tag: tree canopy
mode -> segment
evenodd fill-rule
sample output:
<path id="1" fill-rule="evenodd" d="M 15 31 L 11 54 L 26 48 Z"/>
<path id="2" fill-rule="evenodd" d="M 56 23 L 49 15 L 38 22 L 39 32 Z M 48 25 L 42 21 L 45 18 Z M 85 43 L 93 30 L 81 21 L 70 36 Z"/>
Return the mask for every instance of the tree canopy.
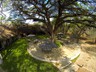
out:
<path id="1" fill-rule="evenodd" d="M 59 27 L 63 25 L 62 24 L 66 23 L 71 24 L 76 24 L 76 26 L 79 22 L 79 24 L 83 24 L 90 27 L 95 27 L 96 29 L 96 23 L 95 25 L 96 17 L 96 11 L 95 13 L 96 1 L 94 0 L 69 0 L 71 1 L 67 0 L 15 0 L 17 1 L 13 0 L 15 1 L 12 0 L 11 3 L 11 4 L 13 8 L 13 10 L 11 12 L 11 16 L 13 19 L 17 19 L 21 21 L 31 20 L 41 22 L 44 24 L 43 30 L 48 34 L 52 36 L 50 37 L 54 37 L 54 33 L 55 35 Z"/>

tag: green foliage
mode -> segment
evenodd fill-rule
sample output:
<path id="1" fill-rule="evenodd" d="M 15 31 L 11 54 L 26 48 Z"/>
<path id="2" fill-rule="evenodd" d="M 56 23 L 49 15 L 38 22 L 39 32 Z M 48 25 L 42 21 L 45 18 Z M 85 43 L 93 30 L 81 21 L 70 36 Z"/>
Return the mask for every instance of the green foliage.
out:
<path id="1" fill-rule="evenodd" d="M 89 34 L 89 38 L 92 38 L 90 39 L 94 38 L 93 39 L 96 38 L 96 29 L 94 28 L 92 28 L 86 32 Z"/>
<path id="2" fill-rule="evenodd" d="M 4 16 L 0 16 L 0 20 L 4 20 L 6 18 Z"/>
<path id="3" fill-rule="evenodd" d="M 78 56 L 70 61 L 72 61 L 72 63 L 75 63 L 78 58 L 79 58 L 80 54 Z"/>
<path id="4" fill-rule="evenodd" d="M 56 40 L 55 43 L 58 47 L 61 47 L 62 45 L 60 41 Z"/>
<path id="5" fill-rule="evenodd" d="M 1 52 L 3 56 L 3 64 L 1 66 L 3 69 L 8 71 L 9 72 L 57 72 L 58 71 L 57 68 L 56 68 L 50 63 L 43 62 L 35 59 L 31 57 L 27 51 L 28 43 L 27 45 L 27 40 L 25 39 L 20 39 L 18 40 L 10 46 L 7 48 L 8 49 Z"/>
<path id="6" fill-rule="evenodd" d="M 49 37 L 46 35 L 37 35 L 35 36 L 39 39 L 45 39 Z"/>

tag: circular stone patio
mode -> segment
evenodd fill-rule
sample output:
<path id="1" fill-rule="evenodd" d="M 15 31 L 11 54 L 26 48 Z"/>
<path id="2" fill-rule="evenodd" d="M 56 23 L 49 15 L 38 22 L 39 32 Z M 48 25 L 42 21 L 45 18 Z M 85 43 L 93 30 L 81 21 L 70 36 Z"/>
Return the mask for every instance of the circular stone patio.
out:
<path id="1" fill-rule="evenodd" d="M 65 45 L 59 48 L 53 48 L 51 52 L 47 53 L 46 52 L 42 52 L 41 48 L 39 48 L 39 44 L 41 43 L 38 43 L 34 44 L 33 42 L 29 42 L 29 46 L 27 50 L 31 56 L 35 58 L 36 59 L 43 61 L 50 62 L 54 63 L 52 64 L 54 65 L 60 69 L 62 69 L 66 67 L 72 63 L 72 59 L 74 62 L 74 59 L 78 57 L 80 54 L 80 46 L 77 44 L 73 44 Z"/>

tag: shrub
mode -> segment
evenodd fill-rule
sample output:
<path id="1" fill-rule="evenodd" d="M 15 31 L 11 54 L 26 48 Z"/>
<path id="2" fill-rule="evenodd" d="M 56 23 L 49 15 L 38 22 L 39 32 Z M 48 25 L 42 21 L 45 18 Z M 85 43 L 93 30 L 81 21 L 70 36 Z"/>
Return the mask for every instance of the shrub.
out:
<path id="1" fill-rule="evenodd" d="M 37 38 L 42 39 L 47 39 L 49 37 L 46 35 L 36 35 Z"/>
<path id="2" fill-rule="evenodd" d="M 62 43 L 60 41 L 56 40 L 55 43 L 58 47 L 62 47 Z"/>

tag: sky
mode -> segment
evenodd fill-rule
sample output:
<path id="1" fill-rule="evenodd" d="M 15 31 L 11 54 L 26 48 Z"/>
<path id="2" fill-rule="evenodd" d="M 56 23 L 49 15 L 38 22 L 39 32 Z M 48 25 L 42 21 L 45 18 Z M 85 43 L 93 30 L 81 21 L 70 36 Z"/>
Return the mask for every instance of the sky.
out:
<path id="1" fill-rule="evenodd" d="M 10 17 L 10 13 L 11 11 L 10 10 L 6 11 L 5 9 L 5 12 L 3 8 L 2 10 L 0 6 L 0 14 L 1 18 L 3 15 L 5 17 L 5 21 Z M 35 23 L 31 20 L 26 20 L 25 24 L 26 23 L 32 24 Z"/>
<path id="2" fill-rule="evenodd" d="M 5 15 L 6 17 L 6 21 L 8 19 L 10 15 L 10 11 L 7 11 L 2 13 L 6 14 Z M 31 24 L 35 23 L 31 20 L 26 20 L 25 24 L 26 23 Z"/>
<path id="3" fill-rule="evenodd" d="M 3 12 L 6 16 L 6 18 L 7 20 L 10 15 L 10 11 L 5 11 L 7 12 Z M 32 24 L 35 23 L 31 20 L 26 20 L 26 23 Z M 48 0 L 45 1 L 47 2 Z M 93 5 L 94 7 L 94 4 Z M 96 5 L 95 4 L 95 6 L 96 6 Z M 85 6 L 84 5 L 84 7 L 85 7 Z M 52 20 L 52 19 L 51 18 L 51 20 Z"/>
<path id="4" fill-rule="evenodd" d="M 6 18 L 7 20 L 10 15 L 10 11 L 5 11 L 7 12 L 3 12 L 6 16 Z"/>

